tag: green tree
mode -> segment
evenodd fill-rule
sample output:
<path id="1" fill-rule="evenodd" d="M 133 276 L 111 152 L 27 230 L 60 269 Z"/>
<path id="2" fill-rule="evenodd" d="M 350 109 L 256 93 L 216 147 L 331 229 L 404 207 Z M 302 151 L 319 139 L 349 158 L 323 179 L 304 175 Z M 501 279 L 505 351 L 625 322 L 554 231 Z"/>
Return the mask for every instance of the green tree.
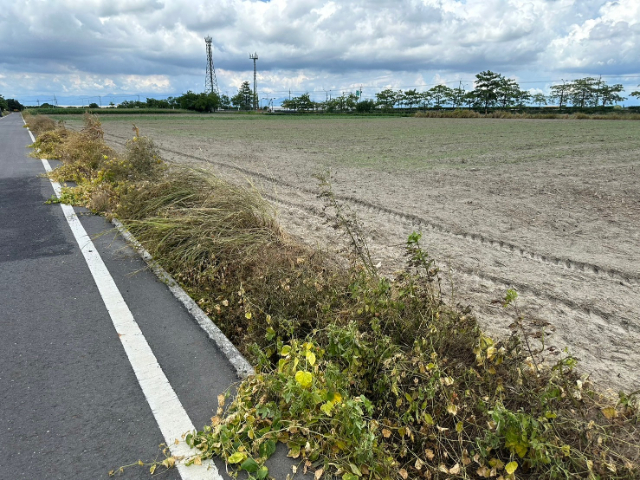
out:
<path id="1" fill-rule="evenodd" d="M 567 104 L 570 91 L 571 91 L 571 84 L 564 82 L 561 84 L 551 86 L 551 93 L 549 97 L 550 101 L 558 103 L 559 108 L 561 108 Z"/>
<path id="2" fill-rule="evenodd" d="M 353 93 L 349 93 L 345 98 L 345 105 L 346 109 L 350 110 L 354 110 L 356 107 L 359 99 L 357 94 Z"/>
<path id="3" fill-rule="evenodd" d="M 479 96 L 477 90 L 466 92 L 462 99 L 462 103 L 469 109 L 474 108 L 479 109 L 477 108 L 482 108 L 483 103 L 483 99 Z"/>
<path id="4" fill-rule="evenodd" d="M 149 108 L 170 108 L 170 105 L 168 100 L 160 100 L 152 98 L 147 98 L 146 101 L 146 106 Z"/>
<path id="5" fill-rule="evenodd" d="M 571 84 L 571 89 L 569 93 L 569 97 L 572 105 L 582 109 L 586 106 L 597 106 L 598 98 L 597 93 L 599 85 L 598 80 L 592 77 L 586 77 L 586 78 L 574 80 Z"/>
<path id="6" fill-rule="evenodd" d="M 458 88 L 452 89 L 451 99 L 451 103 L 453 107 L 458 108 L 462 106 L 464 102 L 464 97 L 466 93 L 460 82 L 460 84 Z"/>
<path id="7" fill-rule="evenodd" d="M 435 107 L 438 108 L 450 103 L 453 96 L 453 90 L 445 85 L 436 85 L 429 90 L 430 95 Z"/>
<path id="8" fill-rule="evenodd" d="M 100 107 L 97 103 L 93 102 L 88 105 L 88 108 L 95 109 L 99 109 Z"/>
<path id="9" fill-rule="evenodd" d="M 514 98 L 517 106 L 521 108 L 522 108 L 526 105 L 532 100 L 532 96 L 530 92 L 525 90 L 520 90 L 519 87 L 515 94 Z"/>
<path id="10" fill-rule="evenodd" d="M 415 89 L 411 90 L 408 90 L 403 93 L 402 103 L 409 108 L 412 108 L 420 103 L 420 93 Z"/>
<path id="11" fill-rule="evenodd" d="M 7 101 L 6 101 L 2 95 L 0 95 L 0 113 L 9 109 Z"/>
<path id="12" fill-rule="evenodd" d="M 640 91 L 634 91 L 630 93 L 630 95 L 635 97 L 639 99 L 640 99 Z M 638 86 L 640 86 L 639 84 Z"/>
<path id="13" fill-rule="evenodd" d="M 376 106 L 376 102 L 374 100 L 368 99 L 370 100 L 363 100 L 357 103 L 355 108 L 357 112 L 362 113 L 370 113 L 374 111 Z"/>
<path id="14" fill-rule="evenodd" d="M 382 91 L 375 94 L 377 101 L 378 105 L 382 105 L 386 110 L 392 109 L 396 105 L 397 101 L 397 97 L 396 92 L 391 89 L 386 89 Z"/>
<path id="15" fill-rule="evenodd" d="M 220 100 L 220 108 L 225 109 L 229 109 L 231 106 L 231 100 L 228 95 L 224 94 L 226 95 L 221 95 Z"/>
<path id="16" fill-rule="evenodd" d="M 236 95 L 235 95 L 230 99 L 233 106 L 238 107 L 243 110 L 250 110 L 253 105 L 253 92 L 248 81 L 244 81 L 240 87 Z"/>
<path id="17" fill-rule="evenodd" d="M 602 104 L 603 107 L 607 106 L 607 104 L 611 105 L 616 104 L 626 99 L 626 97 L 621 96 L 620 93 L 624 91 L 623 85 L 619 84 L 609 86 L 604 83 L 602 84 L 600 92 Z"/>
<path id="18" fill-rule="evenodd" d="M 298 97 L 294 97 L 286 100 L 282 102 L 282 106 L 287 109 L 291 110 L 304 111 L 308 111 L 316 108 L 317 104 L 310 99 L 310 93 L 306 93 Z M 346 95 L 342 97 L 346 99 Z"/>
<path id="19" fill-rule="evenodd" d="M 116 108 L 142 108 L 146 107 L 146 102 L 125 100 L 119 104 Z"/>
<path id="20" fill-rule="evenodd" d="M 11 111 L 21 111 L 25 108 L 24 107 L 20 102 L 14 99 L 7 99 L 6 101 L 7 105 L 7 109 Z"/>
<path id="21" fill-rule="evenodd" d="M 518 97 L 520 90 L 518 83 L 514 80 L 509 78 L 504 77 L 500 77 L 498 81 L 498 86 L 496 90 L 497 101 L 501 108 L 505 108 L 515 103 Z"/>
<path id="22" fill-rule="evenodd" d="M 420 105 L 425 109 L 430 107 L 433 99 L 430 91 L 425 91 L 420 93 Z"/>
<path id="23" fill-rule="evenodd" d="M 474 89 L 475 95 L 484 108 L 486 115 L 489 107 L 495 105 L 498 99 L 498 91 L 501 85 L 502 75 L 488 70 L 476 74 L 475 91 Z"/>
<path id="24" fill-rule="evenodd" d="M 539 106 L 546 105 L 547 103 L 547 97 L 542 93 L 538 93 L 534 95 L 533 94 L 532 101 L 533 103 Z"/>

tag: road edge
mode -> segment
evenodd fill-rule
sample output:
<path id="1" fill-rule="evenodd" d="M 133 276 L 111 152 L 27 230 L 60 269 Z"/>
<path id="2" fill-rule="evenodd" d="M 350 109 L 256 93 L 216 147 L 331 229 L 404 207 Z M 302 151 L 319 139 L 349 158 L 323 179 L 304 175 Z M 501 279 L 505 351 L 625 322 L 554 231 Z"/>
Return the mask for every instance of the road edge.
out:
<path id="1" fill-rule="evenodd" d="M 174 279 L 127 229 L 119 220 L 113 218 L 111 222 L 119 233 L 140 256 L 159 279 L 165 283 L 176 299 L 183 305 L 209 337 L 219 348 L 234 368 L 239 378 L 243 379 L 255 374 L 255 370 L 220 329 Z"/>

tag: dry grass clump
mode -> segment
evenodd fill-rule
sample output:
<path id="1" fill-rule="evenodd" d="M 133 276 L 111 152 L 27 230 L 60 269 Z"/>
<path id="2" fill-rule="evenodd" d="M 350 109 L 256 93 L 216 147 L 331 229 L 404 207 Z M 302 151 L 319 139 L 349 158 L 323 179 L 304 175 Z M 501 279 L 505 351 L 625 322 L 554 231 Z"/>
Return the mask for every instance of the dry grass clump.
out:
<path id="1" fill-rule="evenodd" d="M 420 234 L 412 233 L 407 242 L 407 268 L 394 279 L 381 278 L 372 265 L 356 223 L 328 189 L 322 193 L 352 245 L 355 261 L 349 269 L 328 264 L 323 254 L 289 240 L 278 226 L 273 209 L 253 188 L 231 185 L 208 173 L 164 166 L 152 142 L 136 133 L 121 158 L 106 147 L 97 119 L 87 116 L 85 129 L 77 134 L 58 135 L 56 148 L 64 164 L 55 177 L 77 181 L 77 187 L 64 189 L 67 201 L 93 206 L 120 219 L 257 366 L 257 375 L 242 382 L 232 403 L 200 431 L 185 438 L 202 453 L 191 462 L 217 455 L 258 479 L 268 478 L 265 460 L 275 452 L 277 442 L 286 443 L 291 457 L 300 459 L 304 471 L 313 471 L 316 479 L 340 477 L 344 480 L 401 478 L 592 479 L 638 479 L 640 405 L 636 395 L 621 394 L 616 402 L 600 396 L 575 372 L 576 361 L 568 354 L 556 364 L 544 366 L 528 337 L 517 336 L 523 319 L 514 311 L 514 335 L 499 342 L 483 334 L 469 308 L 445 304 L 440 293 L 437 265 L 420 246 Z M 510 290 L 505 297 L 505 308 L 513 304 L 517 295 Z"/>
<path id="2" fill-rule="evenodd" d="M 414 116 L 418 118 L 483 118 L 506 119 L 561 119 L 566 120 L 570 119 L 575 120 L 640 120 L 640 115 L 636 114 L 621 114 L 617 113 L 611 114 L 589 114 L 581 112 L 570 114 L 548 113 L 514 113 L 504 110 L 497 110 L 487 114 L 483 114 L 473 110 L 467 110 L 458 109 L 451 111 L 417 111 Z"/>
<path id="3" fill-rule="evenodd" d="M 200 305 L 241 349 L 247 352 L 246 346 L 264 333 L 263 326 L 251 321 L 252 316 L 276 311 L 284 317 L 300 319 L 301 324 L 316 313 L 317 299 L 306 294 L 312 290 L 316 298 L 327 285 L 323 278 L 330 272 L 324 265 L 321 255 L 291 241 L 281 230 L 276 221 L 274 209 L 253 189 L 232 185 L 208 173 L 188 169 L 172 168 L 167 171 L 161 181 L 140 184 L 121 197 L 119 206 L 114 212 L 163 264 L 198 300 Z"/>
<path id="4" fill-rule="evenodd" d="M 480 118 L 483 116 L 478 112 L 471 110 L 467 110 L 457 109 L 453 111 L 419 111 L 415 113 L 415 117 L 420 118 Z"/>
<path id="5" fill-rule="evenodd" d="M 37 136 L 44 132 L 56 129 L 57 125 L 55 121 L 49 117 L 44 115 L 33 115 L 27 112 L 23 114 L 27 127 Z"/>

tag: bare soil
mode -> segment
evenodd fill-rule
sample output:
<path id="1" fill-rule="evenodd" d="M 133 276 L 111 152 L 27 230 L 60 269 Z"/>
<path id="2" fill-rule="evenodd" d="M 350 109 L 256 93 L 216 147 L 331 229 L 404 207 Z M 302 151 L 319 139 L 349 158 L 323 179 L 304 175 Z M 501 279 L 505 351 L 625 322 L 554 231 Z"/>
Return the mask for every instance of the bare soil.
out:
<path id="1" fill-rule="evenodd" d="M 345 243 L 317 196 L 316 174 L 331 169 L 334 190 L 343 204 L 355 211 L 367 234 L 374 259 L 384 274 L 391 274 L 403 264 L 404 243 L 411 231 L 422 231 L 422 245 L 441 267 L 444 294 L 452 302 L 470 306 L 485 329 L 496 336 L 508 335 L 515 311 L 503 308 L 500 301 L 509 287 L 519 291 L 518 308 L 534 331 L 544 328 L 549 359 L 557 358 L 565 347 L 581 361 L 581 369 L 601 386 L 629 391 L 640 389 L 640 122 L 614 121 L 381 118 L 294 118 L 217 115 L 213 116 L 103 117 L 106 139 L 117 144 L 132 136 L 132 122 L 160 145 L 167 160 L 205 166 L 234 181 L 252 180 L 279 208 L 280 221 L 287 230 L 309 243 L 339 251 Z"/>

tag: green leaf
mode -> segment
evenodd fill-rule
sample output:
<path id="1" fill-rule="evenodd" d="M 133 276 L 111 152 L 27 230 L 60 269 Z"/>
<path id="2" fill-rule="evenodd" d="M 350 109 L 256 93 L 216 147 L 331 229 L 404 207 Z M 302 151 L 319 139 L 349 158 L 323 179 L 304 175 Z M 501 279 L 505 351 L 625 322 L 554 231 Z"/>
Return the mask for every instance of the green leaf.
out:
<path id="1" fill-rule="evenodd" d="M 351 473 L 346 473 L 342 476 L 342 480 L 359 480 L 357 476 Z"/>
<path id="2" fill-rule="evenodd" d="M 281 356 L 288 356 L 291 351 L 291 346 L 287 345 L 284 345 L 280 353 Z"/>
<path id="3" fill-rule="evenodd" d="M 245 453 L 243 452 L 236 452 L 229 457 L 228 456 L 227 462 L 231 464 L 236 464 L 244 461 L 247 457 Z"/>
<path id="4" fill-rule="evenodd" d="M 265 338 L 269 341 L 271 341 L 274 337 L 275 339 L 276 334 L 275 330 L 271 327 L 268 327 L 266 333 Z"/>
<path id="5" fill-rule="evenodd" d="M 263 480 L 267 478 L 269 471 L 267 467 L 265 466 L 263 466 L 257 471 L 256 476 L 258 480 Z"/>
<path id="6" fill-rule="evenodd" d="M 276 449 L 276 442 L 272 440 L 267 440 L 267 441 L 261 444 L 259 448 L 259 453 L 261 457 L 265 458 L 269 458 L 275 453 Z"/>
<path id="7" fill-rule="evenodd" d="M 518 463 L 514 461 L 512 461 L 505 466 L 505 471 L 510 475 L 514 473 L 517 469 L 518 467 Z"/>
<path id="8" fill-rule="evenodd" d="M 250 473 L 253 473 L 258 471 L 259 467 L 258 463 L 254 460 L 251 458 L 247 458 L 240 466 L 241 470 L 244 470 Z"/>

